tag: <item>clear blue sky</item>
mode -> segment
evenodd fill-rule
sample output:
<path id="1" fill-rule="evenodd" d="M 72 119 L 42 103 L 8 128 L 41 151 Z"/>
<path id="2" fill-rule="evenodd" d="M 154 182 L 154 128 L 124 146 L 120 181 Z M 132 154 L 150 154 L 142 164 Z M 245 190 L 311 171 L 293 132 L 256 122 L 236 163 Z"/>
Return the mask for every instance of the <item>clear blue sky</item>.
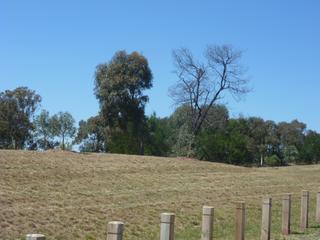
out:
<path id="1" fill-rule="evenodd" d="M 195 1 L 172 0 L 152 1 L 148 0 L 104 1 L 57 0 L 53 1 L 33 0 L 26 1 L 10 0 L 1 0 L 0 5 L 0 91 L 21 86 L 27 86 L 37 91 L 43 98 L 42 106 L 53 114 L 61 110 L 71 112 L 78 121 L 94 115 L 98 112 L 98 104 L 93 94 L 94 71 L 97 64 L 108 61 L 117 50 L 139 51 L 148 58 L 154 77 L 154 88 L 149 91 L 150 101 L 147 106 L 147 114 L 155 111 L 160 116 L 167 116 L 173 111 L 172 102 L 168 96 L 168 89 L 176 80 L 173 70 L 171 53 L 173 49 L 183 46 L 191 49 L 199 56 L 207 44 L 215 44 L 228 43 L 246 51 L 242 62 L 248 67 L 253 90 L 244 101 L 237 103 L 231 99 L 227 101 L 231 116 L 235 117 L 241 114 L 245 116 L 257 116 L 277 121 L 289 121 L 296 118 L 306 123 L 310 129 L 320 130 L 320 51 L 320 1 L 302 0 L 226 1 L 203 0 Z"/>

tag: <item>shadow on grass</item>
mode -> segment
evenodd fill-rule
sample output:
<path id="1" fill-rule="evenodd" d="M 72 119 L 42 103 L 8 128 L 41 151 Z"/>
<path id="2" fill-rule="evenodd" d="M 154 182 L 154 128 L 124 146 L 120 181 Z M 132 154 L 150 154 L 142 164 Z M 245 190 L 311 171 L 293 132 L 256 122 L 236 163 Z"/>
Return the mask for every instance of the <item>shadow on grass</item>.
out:
<path id="1" fill-rule="evenodd" d="M 301 231 L 291 231 L 291 234 L 295 235 L 299 235 L 308 234 L 307 232 Z M 307 228 L 309 229 L 320 229 L 320 224 L 315 224 L 317 225 L 312 225 Z"/>
<path id="2" fill-rule="evenodd" d="M 320 228 L 320 224 L 316 224 L 318 225 L 313 225 L 308 228 L 315 229 L 319 229 Z"/>

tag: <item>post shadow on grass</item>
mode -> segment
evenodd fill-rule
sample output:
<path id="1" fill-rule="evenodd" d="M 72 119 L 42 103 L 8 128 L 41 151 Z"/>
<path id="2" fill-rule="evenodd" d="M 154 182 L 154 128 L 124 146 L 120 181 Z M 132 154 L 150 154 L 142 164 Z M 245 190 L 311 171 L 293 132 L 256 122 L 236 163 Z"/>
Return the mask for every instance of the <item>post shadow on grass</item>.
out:
<path id="1" fill-rule="evenodd" d="M 309 228 L 314 229 L 320 229 L 320 224 L 317 224 L 309 226 Z"/>
<path id="2" fill-rule="evenodd" d="M 295 231 L 292 231 L 290 235 L 303 235 L 306 233 L 302 231 L 293 230 Z"/>

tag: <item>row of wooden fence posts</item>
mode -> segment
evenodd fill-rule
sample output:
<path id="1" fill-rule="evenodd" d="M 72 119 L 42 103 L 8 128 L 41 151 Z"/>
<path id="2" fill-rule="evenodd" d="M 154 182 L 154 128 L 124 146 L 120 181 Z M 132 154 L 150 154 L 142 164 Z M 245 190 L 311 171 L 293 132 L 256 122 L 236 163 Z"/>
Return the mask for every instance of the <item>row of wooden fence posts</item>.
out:
<path id="1" fill-rule="evenodd" d="M 263 198 L 262 209 L 261 236 L 261 240 L 271 240 L 272 206 L 272 198 Z M 291 194 L 283 195 L 282 202 L 282 235 L 290 235 L 291 231 L 291 205 L 292 201 Z M 235 240 L 244 240 L 245 222 L 245 206 L 244 202 L 238 202 L 236 208 L 236 223 Z M 309 201 L 310 203 L 309 195 L 309 191 L 302 191 L 301 200 L 300 226 L 301 231 L 305 231 L 308 227 L 309 223 Z M 316 222 L 320 224 L 320 189 L 317 194 L 316 207 Z"/>
<path id="2" fill-rule="evenodd" d="M 272 202 L 272 198 L 267 198 L 263 200 L 262 209 L 261 238 L 261 240 L 270 240 L 271 236 Z M 201 240 L 213 240 L 214 212 L 214 208 L 210 206 L 204 206 L 202 212 L 202 223 Z M 160 240 L 174 240 L 174 231 L 175 213 L 162 213 L 160 217 Z M 246 213 L 245 202 L 236 202 L 236 211 L 235 222 L 236 226 L 235 233 L 235 240 L 245 240 L 245 231 Z M 291 232 L 291 194 L 283 195 L 282 202 L 282 235 L 289 235 Z M 300 228 L 303 232 L 308 227 L 309 211 L 309 191 L 302 191 L 301 200 Z M 108 223 L 107 230 L 107 240 L 123 240 L 124 223 L 119 221 L 113 221 Z M 320 224 L 320 189 L 317 194 L 316 209 L 316 222 Z M 45 236 L 41 234 L 28 234 L 25 240 L 45 240 Z"/>

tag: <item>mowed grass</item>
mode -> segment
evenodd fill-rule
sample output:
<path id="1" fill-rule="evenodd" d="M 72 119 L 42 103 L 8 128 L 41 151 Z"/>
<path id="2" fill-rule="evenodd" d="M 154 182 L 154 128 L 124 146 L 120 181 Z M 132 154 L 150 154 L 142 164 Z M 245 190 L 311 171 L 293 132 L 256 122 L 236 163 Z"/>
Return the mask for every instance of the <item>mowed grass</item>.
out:
<path id="1" fill-rule="evenodd" d="M 49 239 L 97 239 L 106 239 L 107 221 L 120 220 L 125 222 L 125 240 L 159 239 L 159 213 L 164 212 L 176 212 L 176 240 L 194 240 L 200 238 L 201 209 L 203 205 L 211 205 L 215 207 L 215 220 L 214 235 L 215 239 L 234 239 L 235 201 L 245 201 L 247 205 L 246 239 L 259 239 L 260 233 L 261 211 L 262 197 L 272 196 L 273 200 L 272 239 L 283 239 L 280 234 L 281 216 L 281 195 L 285 193 L 293 193 L 293 231 L 297 233 L 295 237 L 299 237 L 300 194 L 303 189 L 310 190 L 311 197 L 310 214 L 310 229 L 307 233 L 316 234 L 320 231 L 319 225 L 315 224 L 315 194 L 320 186 L 320 165 L 275 168 L 247 168 L 180 158 L 166 158 L 143 156 L 133 156 L 109 154 L 82 154 L 66 152 L 54 152 L 0 151 L 0 239 L 23 239 L 27 233 L 43 233 Z"/>

